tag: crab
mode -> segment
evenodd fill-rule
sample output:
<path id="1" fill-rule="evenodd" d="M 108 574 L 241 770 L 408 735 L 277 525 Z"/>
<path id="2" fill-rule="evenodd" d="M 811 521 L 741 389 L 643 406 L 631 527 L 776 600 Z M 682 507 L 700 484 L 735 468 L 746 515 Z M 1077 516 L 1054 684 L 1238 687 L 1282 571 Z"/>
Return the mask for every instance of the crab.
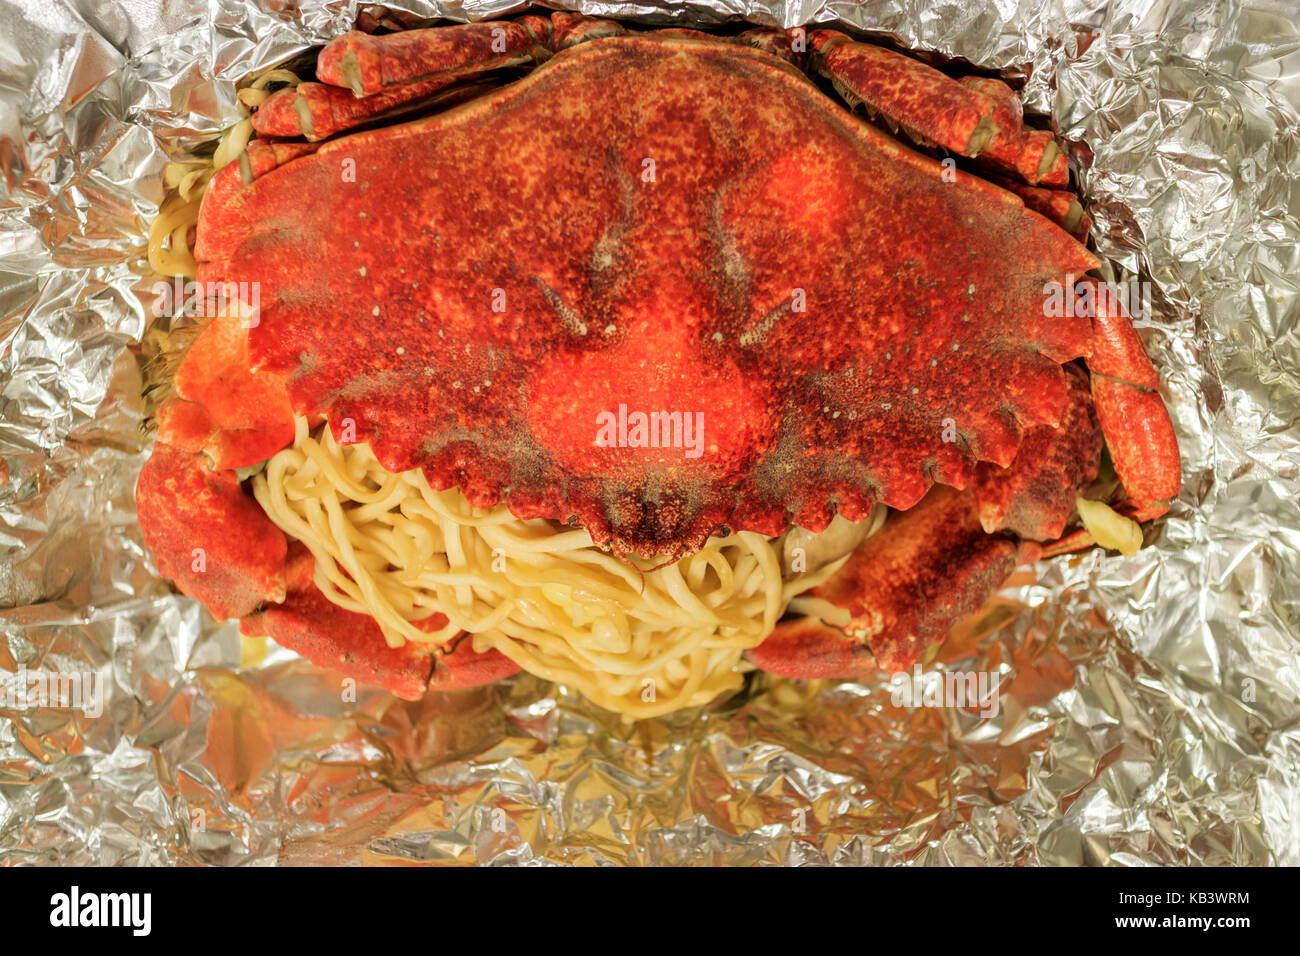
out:
<path id="1" fill-rule="evenodd" d="M 718 533 L 825 529 L 836 514 L 860 522 L 883 504 L 891 516 L 814 595 L 832 612 L 788 616 L 748 657 L 758 668 L 793 677 L 846 677 L 909 667 L 1023 563 L 1095 543 L 1089 529 L 1074 530 L 1077 498 L 1097 477 L 1104 442 L 1123 490 L 1117 511 L 1139 522 L 1161 516 L 1180 487 L 1179 451 L 1155 371 L 1128 317 L 1099 291 L 1064 153 L 1050 132 L 1026 127 L 1016 93 L 994 78 L 954 78 L 917 60 L 830 30 L 752 29 L 727 38 L 682 29 L 637 31 L 613 21 L 559 13 L 373 35 L 351 31 L 323 47 L 313 81 L 269 95 L 252 119 L 259 136 L 211 181 L 197 225 L 198 280 L 260 291 L 205 326 L 177 370 L 138 489 L 140 527 L 162 573 L 220 617 L 404 697 L 492 681 L 519 669 L 499 652 L 476 653 L 467 642 L 389 648 L 372 618 L 332 606 L 312 582 L 313 556 L 271 523 L 240 478 L 293 440 L 295 414 L 367 443 L 387 470 L 421 469 L 433 489 L 459 488 L 471 505 L 580 525 L 611 552 L 679 559 Z M 704 413 L 700 453 L 597 440 L 595 423 L 620 407 Z M 1050 292 L 1088 307 L 1049 314 Z"/>

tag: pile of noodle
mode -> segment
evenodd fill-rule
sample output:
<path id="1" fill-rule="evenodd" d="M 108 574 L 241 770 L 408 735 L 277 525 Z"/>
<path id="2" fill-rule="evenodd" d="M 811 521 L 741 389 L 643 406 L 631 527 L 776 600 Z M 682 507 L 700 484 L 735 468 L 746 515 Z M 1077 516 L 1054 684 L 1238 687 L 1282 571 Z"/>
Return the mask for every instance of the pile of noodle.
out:
<path id="1" fill-rule="evenodd" d="M 390 646 L 412 640 L 441 646 L 467 631 L 477 652 L 494 648 L 533 674 L 574 687 L 603 707 L 634 717 L 647 717 L 706 702 L 741 685 L 743 651 L 760 643 L 772 630 L 793 597 L 824 582 L 847 558 L 783 553 L 785 537 L 772 539 L 749 531 L 711 539 L 698 553 L 658 568 L 636 558 L 622 560 L 594 546 L 589 533 L 551 521 L 517 519 L 502 505 L 487 511 L 471 508 L 458 490 L 433 491 L 418 468 L 398 475 L 383 469 L 365 444 L 338 445 L 327 427 L 314 436 L 300 417 L 294 444 L 274 455 L 253 479 L 254 495 L 274 523 L 313 552 L 316 586 L 337 606 L 374 617 Z M 851 533 L 853 543 L 880 526 L 884 509 Z M 428 619 L 445 614 L 447 625 L 428 630 Z"/>

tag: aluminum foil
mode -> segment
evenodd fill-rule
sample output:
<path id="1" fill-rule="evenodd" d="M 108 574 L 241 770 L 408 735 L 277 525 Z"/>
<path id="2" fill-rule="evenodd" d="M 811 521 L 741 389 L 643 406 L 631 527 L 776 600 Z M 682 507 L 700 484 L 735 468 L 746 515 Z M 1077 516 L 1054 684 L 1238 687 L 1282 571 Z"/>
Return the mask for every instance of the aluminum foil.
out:
<path id="1" fill-rule="evenodd" d="M 1168 521 L 1136 558 L 1060 559 L 1023 570 L 982 614 L 953 635 L 927 672 L 984 671 L 998 675 L 1000 706 L 989 716 L 902 699 L 887 677 L 861 683 L 800 683 L 757 676 L 744 694 L 716 708 L 627 724 L 531 676 L 409 704 L 370 689 L 341 701 L 337 679 L 274 647 L 264 656 L 157 578 L 134 518 L 133 483 L 144 458 L 138 343 L 151 316 L 141 253 L 169 143 L 181 144 L 235 121 L 234 80 L 347 30 L 361 11 L 356 3 L 211 0 L 0 0 L 0 792 L 0 861 L 81 864 L 267 863 L 596 864 L 1270 864 L 1300 864 L 1300 296 L 1300 36 L 1292 0 L 1116 0 L 829 2 L 578 3 L 583 12 L 694 26 L 736 17 L 786 26 L 833 20 L 1025 82 L 1025 99 L 1074 143 L 1097 245 L 1115 277 L 1150 281 L 1153 307 L 1141 330 L 1163 379 L 1184 455 L 1185 485 Z M 369 17 L 469 19 L 513 12 L 518 4 L 485 2 L 393 4 Z M 52 683 L 43 697 L 14 691 L 49 674 L 76 675 L 101 707 L 68 708 Z"/>

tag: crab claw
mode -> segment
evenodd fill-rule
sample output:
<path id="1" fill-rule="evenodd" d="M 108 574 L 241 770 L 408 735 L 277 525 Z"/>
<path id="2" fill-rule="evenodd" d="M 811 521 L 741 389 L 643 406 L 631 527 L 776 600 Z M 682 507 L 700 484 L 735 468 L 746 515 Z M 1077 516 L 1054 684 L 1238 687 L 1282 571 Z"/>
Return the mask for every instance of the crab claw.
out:
<path id="1" fill-rule="evenodd" d="M 1090 310 L 1093 317 L 1093 340 L 1089 363 L 1093 402 L 1115 469 L 1133 506 L 1150 515 L 1152 506 L 1176 497 L 1181 485 L 1180 453 L 1171 419 L 1159 393 L 1159 379 L 1141 341 L 1120 304 L 1095 280 L 1087 279 L 1076 284 L 1092 301 L 1076 305 L 1082 315 Z"/>
<path id="2" fill-rule="evenodd" d="M 803 679 L 833 679 L 862 677 L 876 668 L 876 661 L 867 643 L 849 637 L 841 628 L 824 623 L 819 618 L 799 616 L 782 621 L 759 646 L 746 652 L 746 658 L 761 670 L 781 676 Z"/>
<path id="3" fill-rule="evenodd" d="M 294 433 L 294 419 L 283 377 L 250 371 L 245 321 L 235 310 L 211 319 L 190 348 L 175 375 L 175 394 L 158 410 L 159 442 L 192 454 L 203 453 L 216 470 L 238 469 L 263 461 L 292 441 Z"/>
<path id="4" fill-rule="evenodd" d="M 448 652 L 439 652 L 429 686 L 432 690 L 446 690 L 472 687 L 492 683 L 520 671 L 520 666 L 495 649 L 480 652 L 473 650 L 471 640 L 467 635 Z"/>
<path id="5" fill-rule="evenodd" d="M 977 502 L 981 525 L 988 534 L 1007 529 L 1026 539 L 1045 541 L 1059 538 L 1075 509 L 1075 492 L 1093 480 L 1099 470 L 1102 436 L 1089 396 L 1087 376 L 1076 365 L 1065 365 L 1067 397 L 1058 426 L 1036 426 L 1026 430 L 1020 447 L 1009 468 L 1002 469 L 991 463 L 980 463 L 975 469 L 972 486 Z"/>
<path id="6" fill-rule="evenodd" d="M 822 619 L 800 618 L 784 620 L 762 644 L 746 653 L 750 661 L 766 671 L 797 678 L 856 677 L 877 665 L 891 673 L 906 670 L 933 645 L 942 641 L 956 622 L 977 610 L 1019 565 L 1035 561 L 1041 549 L 1036 544 L 987 534 L 981 525 L 975 495 L 936 484 L 919 505 L 907 511 L 892 513 L 881 532 L 865 541 L 838 572 L 809 594 L 838 608 L 841 613 L 828 612 Z"/>
<path id="7" fill-rule="evenodd" d="M 317 665 L 381 687 L 406 700 L 419 700 L 429 687 L 451 689 L 489 683 L 517 671 L 518 666 L 495 650 L 480 654 L 473 651 L 466 640 L 446 656 L 438 648 L 409 641 L 396 648 L 389 646 L 373 617 L 340 608 L 329 601 L 313 582 L 315 557 L 300 543 L 293 543 L 286 571 L 287 593 L 283 602 L 242 620 L 239 628 L 246 636 L 267 636 Z M 444 615 L 437 614 L 427 620 L 427 630 L 439 630 L 448 623 Z"/>
<path id="8" fill-rule="evenodd" d="M 415 700 L 424 695 L 433 666 L 432 650 L 409 642 L 399 648 L 390 648 L 371 617 L 343 610 L 329 602 L 313 584 L 304 589 L 290 593 L 282 604 L 269 606 L 264 612 L 244 618 L 240 623 L 240 632 L 247 636 L 267 636 L 282 646 L 298 653 L 319 667 L 336 670 L 367 683 L 378 685 L 404 699 Z"/>
<path id="9" fill-rule="evenodd" d="M 141 472 L 137 486 L 139 522 L 145 544 L 152 550 L 160 575 L 173 580 L 184 593 L 201 601 L 217 619 L 244 616 L 266 601 L 280 601 L 285 595 L 284 569 L 287 551 L 286 537 L 254 500 L 243 492 L 234 470 L 210 470 L 206 458 L 160 442 Z"/>
<path id="10" fill-rule="evenodd" d="M 345 610 L 330 602 L 313 582 L 314 557 L 302 544 L 293 542 L 286 570 L 287 592 L 282 603 L 269 606 L 261 613 L 245 617 L 240 624 L 240 633 L 250 636 L 269 636 L 280 645 L 298 653 L 320 667 L 335 669 L 349 676 L 380 686 L 405 699 L 414 700 L 424 695 L 433 666 L 432 648 L 409 642 L 398 648 L 389 647 L 373 617 Z"/>

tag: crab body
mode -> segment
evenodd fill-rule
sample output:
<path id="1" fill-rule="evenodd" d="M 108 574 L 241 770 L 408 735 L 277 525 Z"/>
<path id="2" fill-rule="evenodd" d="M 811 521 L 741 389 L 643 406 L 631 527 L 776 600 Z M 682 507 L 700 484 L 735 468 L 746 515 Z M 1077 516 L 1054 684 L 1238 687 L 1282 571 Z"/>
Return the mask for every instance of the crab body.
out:
<path id="1" fill-rule="evenodd" d="M 291 440 L 295 413 L 369 445 L 388 471 L 422 470 L 434 489 L 458 487 L 475 507 L 505 503 L 516 516 L 578 522 L 614 552 L 680 558 L 723 529 L 778 535 L 794 524 L 817 532 L 837 513 L 858 521 L 882 504 L 897 510 L 895 536 L 869 540 L 820 595 L 854 614 L 854 627 L 787 623 L 750 657 L 763 668 L 800 676 L 849 676 L 865 667 L 864 639 L 888 666 L 906 666 L 1045 541 L 1061 537 L 1078 491 L 1096 476 L 1103 431 L 1134 508 L 1153 514 L 1179 487 L 1177 446 L 1141 343 L 1120 313 L 1046 315 L 1045 291 L 1097 266 L 1088 250 L 1034 207 L 1076 230 L 1081 219 L 1051 134 L 1023 128 L 1015 94 L 994 80 L 955 81 L 917 62 L 823 30 L 811 33 L 806 57 L 768 30 L 724 40 L 679 30 L 632 34 L 610 22 L 558 14 L 376 37 L 348 33 L 320 54 L 317 83 L 271 96 L 255 123 L 265 136 L 307 136 L 308 142 L 258 140 L 211 184 L 198 227 L 199 280 L 256 284 L 261 308 L 214 319 L 189 352 L 160 416 L 159 447 L 140 479 L 140 521 L 162 571 L 219 614 L 403 693 L 493 679 L 515 668 L 497 653 L 385 648 L 367 656 L 367 624 L 322 605 L 306 557 L 243 497 L 233 472 L 264 460 Z M 1018 194 L 911 149 L 825 95 L 800 66 L 915 135 L 1020 180 Z M 346 134 L 346 128 L 417 105 L 487 71 L 538 63 L 527 77 L 416 120 Z M 940 578 L 956 583 L 946 610 L 923 625 L 903 611 Z M 189 551 L 204 541 L 220 555 L 221 575 L 193 571 Z"/>

